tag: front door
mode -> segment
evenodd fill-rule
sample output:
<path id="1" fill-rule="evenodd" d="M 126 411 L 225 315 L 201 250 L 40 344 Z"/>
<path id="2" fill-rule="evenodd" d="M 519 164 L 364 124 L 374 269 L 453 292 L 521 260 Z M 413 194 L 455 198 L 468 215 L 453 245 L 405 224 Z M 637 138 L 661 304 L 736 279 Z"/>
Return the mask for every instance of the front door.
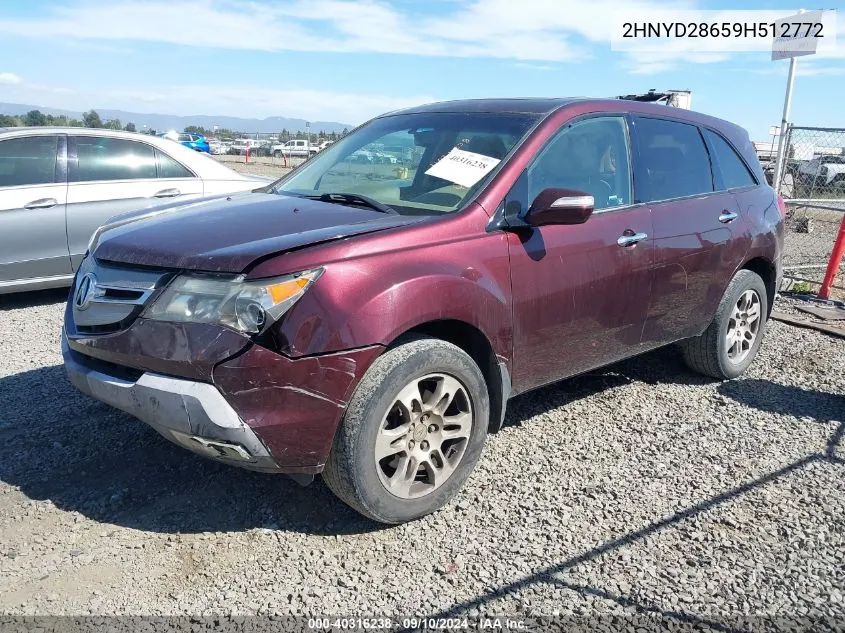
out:
<path id="1" fill-rule="evenodd" d="M 627 123 L 624 116 L 595 116 L 566 124 L 544 147 L 508 194 L 507 204 L 517 201 L 525 209 L 544 188 L 565 188 L 591 194 L 595 201 L 595 213 L 582 225 L 548 225 L 509 235 L 514 318 L 514 389 L 517 393 L 633 355 L 639 350 L 650 298 L 653 250 L 651 214 L 647 207 L 633 204 Z"/>

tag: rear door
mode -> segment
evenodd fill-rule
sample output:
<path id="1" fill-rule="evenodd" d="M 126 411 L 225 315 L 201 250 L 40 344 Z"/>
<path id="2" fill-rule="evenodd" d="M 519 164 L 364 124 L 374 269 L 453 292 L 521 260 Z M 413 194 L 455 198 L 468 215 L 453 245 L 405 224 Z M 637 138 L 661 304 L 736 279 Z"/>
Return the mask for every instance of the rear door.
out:
<path id="1" fill-rule="evenodd" d="M 84 254 L 89 240 L 94 231 L 114 215 L 146 208 L 178 198 L 194 198 L 203 195 L 202 181 L 166 153 L 147 143 L 126 138 L 78 135 L 69 138 L 69 180 L 67 204 L 67 234 L 72 266 L 76 269 Z"/>
<path id="2" fill-rule="evenodd" d="M 65 225 L 65 211 L 67 192 L 65 161 L 66 136 L 56 134 L 46 134 L 10 138 L 0 141 L 0 284 L 13 281 L 69 277 L 72 272 L 69 258 Z"/>
<path id="3" fill-rule="evenodd" d="M 700 334 L 712 319 L 725 287 L 750 246 L 745 220 L 734 195 L 716 182 L 708 149 L 699 127 L 689 123 L 654 117 L 637 116 L 633 120 L 636 160 L 635 180 L 638 198 L 648 202 L 653 218 L 655 264 L 651 305 L 643 335 L 645 344 L 656 346 Z"/>
<path id="4" fill-rule="evenodd" d="M 627 125 L 625 116 L 601 115 L 566 124 L 544 147 L 507 195 L 506 204 L 527 209 L 538 193 L 547 188 L 575 189 L 594 196 L 595 211 L 583 225 L 545 225 L 520 234 L 508 233 L 514 310 L 514 388 L 520 392 L 638 353 L 650 299 L 652 266 L 651 216 L 647 206 L 633 203 Z"/>

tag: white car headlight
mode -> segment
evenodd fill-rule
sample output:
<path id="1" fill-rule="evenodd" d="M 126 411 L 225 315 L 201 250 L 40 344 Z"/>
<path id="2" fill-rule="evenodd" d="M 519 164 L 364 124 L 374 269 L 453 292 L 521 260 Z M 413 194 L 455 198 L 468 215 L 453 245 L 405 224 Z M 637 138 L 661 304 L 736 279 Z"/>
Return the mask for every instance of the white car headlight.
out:
<path id="1" fill-rule="evenodd" d="M 258 334 L 278 319 L 297 302 L 323 272 L 322 267 L 288 276 L 264 280 L 244 281 L 243 276 L 231 278 L 199 274 L 181 274 L 171 283 L 145 314 L 146 318 L 165 321 L 209 323 L 222 325 L 247 334 Z"/>

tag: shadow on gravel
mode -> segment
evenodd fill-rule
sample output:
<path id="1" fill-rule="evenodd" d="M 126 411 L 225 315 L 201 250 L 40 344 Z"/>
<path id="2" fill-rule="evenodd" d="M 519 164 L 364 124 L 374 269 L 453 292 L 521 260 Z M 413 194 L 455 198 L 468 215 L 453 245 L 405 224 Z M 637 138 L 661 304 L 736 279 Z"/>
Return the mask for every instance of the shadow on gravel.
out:
<path id="1" fill-rule="evenodd" d="M 781 385 L 767 380 L 755 379 L 738 379 L 720 384 L 717 389 L 719 393 L 742 404 L 766 412 L 800 417 L 808 417 L 821 421 L 841 419 L 845 414 L 845 396 L 791 386 Z"/>
<path id="2" fill-rule="evenodd" d="M 671 346 L 658 349 L 642 355 L 519 395 L 509 401 L 504 426 L 517 426 L 539 414 L 591 396 L 606 390 L 636 382 L 640 382 L 651 385 L 660 384 L 679 384 L 698 385 L 714 383 L 713 379 L 692 372 L 685 364 L 678 350 Z"/>
<path id="3" fill-rule="evenodd" d="M 50 501 L 61 510 L 79 513 L 95 521 L 154 532 L 187 533 L 218 531 L 242 531 L 260 527 L 323 535 L 352 534 L 375 531 L 384 527 L 364 518 L 337 500 L 319 480 L 306 489 L 284 476 L 253 473 L 213 462 L 171 444 L 143 423 L 77 392 L 66 378 L 62 366 L 52 366 L 0 378 L 0 480 L 18 488 L 30 499 Z"/>
<path id="4" fill-rule="evenodd" d="M 0 311 L 28 308 L 66 302 L 68 295 L 68 288 L 62 288 L 60 289 L 54 289 L 4 295 L 0 295 Z"/>
<path id="5" fill-rule="evenodd" d="M 613 595 L 599 588 L 572 584 L 567 579 L 567 573 L 578 566 L 630 545 L 733 500 L 815 463 L 829 463 L 844 465 L 845 421 L 839 421 L 830 436 L 824 449 L 801 458 L 781 468 L 714 496 L 639 529 L 633 530 L 566 560 L 561 561 L 524 577 L 441 611 L 429 615 L 435 618 L 445 618 L 461 616 L 488 603 L 536 584 L 552 584 L 568 588 L 582 594 L 610 599 L 635 613 L 654 616 L 662 619 L 662 624 L 676 630 L 678 624 L 692 626 L 694 630 L 714 630 L 726 632 L 748 630 L 748 626 L 733 628 L 725 622 L 715 621 L 684 612 L 668 611 L 642 601 L 637 597 Z M 835 417 L 841 417 L 843 411 L 841 396 L 780 385 L 767 381 L 751 379 L 725 383 L 719 388 L 723 393 L 747 404 L 765 410 L 811 417 L 820 421 L 830 421 L 829 414 L 835 412 Z M 762 621 L 756 619 L 757 625 L 751 630 L 761 630 Z"/>

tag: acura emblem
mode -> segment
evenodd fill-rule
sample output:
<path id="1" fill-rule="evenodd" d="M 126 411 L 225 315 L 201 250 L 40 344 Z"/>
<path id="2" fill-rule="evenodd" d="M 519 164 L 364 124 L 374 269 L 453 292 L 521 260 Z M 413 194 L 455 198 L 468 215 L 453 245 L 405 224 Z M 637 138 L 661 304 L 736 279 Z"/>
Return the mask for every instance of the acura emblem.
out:
<path id="1" fill-rule="evenodd" d="M 95 298 L 102 295 L 104 292 L 97 287 L 97 279 L 94 273 L 88 272 L 82 279 L 80 283 L 74 299 L 74 305 L 79 310 L 83 310 L 87 309 Z"/>

